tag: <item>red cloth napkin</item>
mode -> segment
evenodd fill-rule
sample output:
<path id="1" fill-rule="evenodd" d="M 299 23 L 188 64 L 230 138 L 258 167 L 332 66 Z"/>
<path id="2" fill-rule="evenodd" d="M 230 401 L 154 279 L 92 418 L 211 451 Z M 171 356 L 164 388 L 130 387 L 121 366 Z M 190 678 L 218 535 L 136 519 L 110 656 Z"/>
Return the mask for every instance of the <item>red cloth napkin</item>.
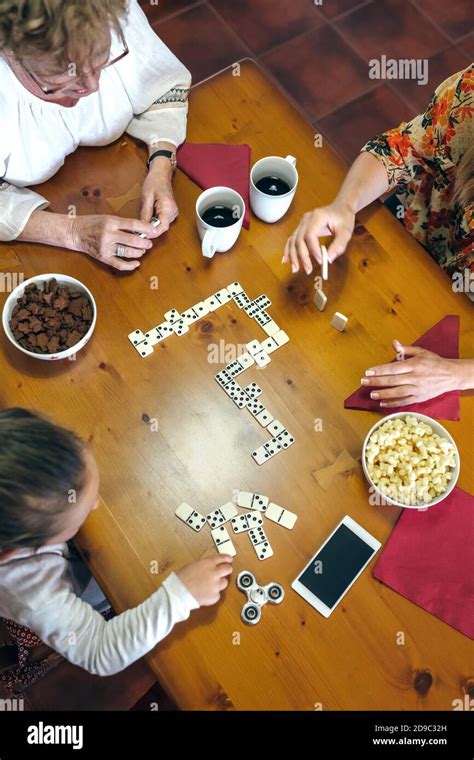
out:
<path id="1" fill-rule="evenodd" d="M 241 195 L 246 204 L 243 226 L 248 230 L 250 225 L 250 209 L 249 186 L 250 164 L 250 145 L 206 144 L 193 144 L 185 142 L 177 150 L 177 166 L 204 190 L 216 186 L 223 186 L 230 187 Z"/>
<path id="2" fill-rule="evenodd" d="M 403 596 L 468 636 L 474 639 L 474 554 L 472 550 L 474 539 L 474 497 L 456 487 L 445 500 L 424 510 L 404 509 L 373 570 L 373 576 Z"/>
<path id="3" fill-rule="evenodd" d="M 458 390 L 448 392 L 427 401 L 388 409 L 380 408 L 378 401 L 370 398 L 371 387 L 361 386 L 343 402 L 345 408 L 375 411 L 385 415 L 400 412 L 422 413 L 438 419 L 460 420 L 460 405 L 459 398 L 460 394 Z M 434 352 L 445 358 L 459 358 L 459 340 L 460 318 L 456 315 L 448 315 L 442 319 L 416 341 L 413 345 L 421 347 Z"/>

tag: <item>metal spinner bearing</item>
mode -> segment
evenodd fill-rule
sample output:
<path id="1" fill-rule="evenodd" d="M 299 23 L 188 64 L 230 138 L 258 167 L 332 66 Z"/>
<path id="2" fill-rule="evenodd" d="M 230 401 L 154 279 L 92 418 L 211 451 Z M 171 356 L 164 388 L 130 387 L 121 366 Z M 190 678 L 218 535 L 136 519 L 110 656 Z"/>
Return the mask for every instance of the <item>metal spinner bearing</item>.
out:
<path id="1" fill-rule="evenodd" d="M 285 593 L 283 587 L 279 584 L 275 583 L 271 583 L 263 587 L 257 584 L 255 577 L 250 571 L 241 571 L 237 577 L 236 582 L 239 589 L 247 595 L 247 600 L 242 609 L 241 616 L 244 622 L 248 624 L 253 625 L 259 622 L 261 615 L 261 607 L 267 603 L 278 604 L 283 600 Z"/>

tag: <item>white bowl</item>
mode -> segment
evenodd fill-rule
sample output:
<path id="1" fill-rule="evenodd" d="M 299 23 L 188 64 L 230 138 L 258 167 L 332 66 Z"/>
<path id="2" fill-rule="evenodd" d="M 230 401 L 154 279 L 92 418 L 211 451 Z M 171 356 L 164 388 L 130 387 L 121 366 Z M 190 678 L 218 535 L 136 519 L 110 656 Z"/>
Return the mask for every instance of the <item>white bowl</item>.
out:
<path id="1" fill-rule="evenodd" d="M 381 503 L 387 503 L 400 507 L 420 510 L 437 504 L 445 499 L 454 488 L 459 477 L 460 469 L 460 459 L 458 450 L 455 441 L 447 430 L 438 422 L 432 418 L 424 414 L 406 411 L 388 415 L 379 420 L 369 431 L 364 441 L 362 452 L 362 467 L 366 478 L 373 489 L 381 498 Z M 451 469 L 451 479 L 445 492 L 433 498 L 430 502 L 414 505 L 399 502 L 388 496 L 374 483 L 367 470 L 366 461 L 366 449 L 369 440 L 374 431 L 390 419 L 405 418 L 411 416 L 430 425 L 433 431 L 441 437 L 445 438 L 454 445 L 456 463 L 455 467 Z"/>
<path id="2" fill-rule="evenodd" d="M 79 352 L 88 342 L 94 331 L 97 318 L 97 309 L 95 301 L 91 292 L 86 286 L 76 279 L 66 275 L 50 273 L 35 276 L 23 282 L 10 293 L 4 305 L 2 317 L 3 328 L 7 337 L 14 346 L 20 351 L 30 357 L 36 359 L 50 361 L 65 359 Z M 34 283 L 40 287 L 43 282 L 55 278 L 60 286 L 67 286 L 72 289 L 79 291 L 88 297 L 91 303 L 93 311 L 93 317 L 91 325 L 86 334 L 73 346 L 62 351 L 51 354 L 41 354 L 35 353 L 26 349 L 17 342 L 10 328 L 9 323 L 12 312 L 19 298 L 21 298 L 27 285 Z"/>

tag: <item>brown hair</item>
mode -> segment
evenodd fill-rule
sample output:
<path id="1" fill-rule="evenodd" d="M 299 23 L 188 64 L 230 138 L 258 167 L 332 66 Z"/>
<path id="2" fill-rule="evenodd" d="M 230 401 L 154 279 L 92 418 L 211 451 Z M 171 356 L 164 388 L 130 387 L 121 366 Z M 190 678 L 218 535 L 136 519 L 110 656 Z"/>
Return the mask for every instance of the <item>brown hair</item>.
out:
<path id="1" fill-rule="evenodd" d="M 459 203 L 461 206 L 466 207 L 474 203 L 474 142 L 471 142 L 467 149 L 462 156 L 457 167 L 453 197 L 454 201 Z"/>
<path id="2" fill-rule="evenodd" d="M 73 62 L 81 66 L 94 58 L 104 45 L 104 33 L 112 29 L 123 38 L 120 21 L 127 11 L 129 0 L 15 0 L 0 0 L 0 50 L 10 52 L 19 60 L 45 58 L 51 61 L 53 65 L 65 72 L 69 63 Z"/>
<path id="3" fill-rule="evenodd" d="M 74 433 L 58 426 L 37 414 L 24 409 L 13 408 L 0 411 L 0 551 L 22 547 L 41 547 L 58 533 L 63 515 L 71 506 L 70 493 L 79 494 L 84 486 L 85 476 L 84 444 Z"/>

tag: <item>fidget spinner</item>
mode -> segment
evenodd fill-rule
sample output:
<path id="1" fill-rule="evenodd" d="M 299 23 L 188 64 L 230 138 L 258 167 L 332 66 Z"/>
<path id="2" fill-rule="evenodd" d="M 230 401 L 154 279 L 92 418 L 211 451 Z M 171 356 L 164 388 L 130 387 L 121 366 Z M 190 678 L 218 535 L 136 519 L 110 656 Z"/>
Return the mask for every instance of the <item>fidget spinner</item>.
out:
<path id="1" fill-rule="evenodd" d="M 253 574 L 248 571 L 241 571 L 236 579 L 237 587 L 247 595 L 247 600 L 242 609 L 241 616 L 244 622 L 251 625 L 258 623 L 260 619 L 262 606 L 268 602 L 274 604 L 278 604 L 283 600 L 285 593 L 283 587 L 279 584 L 275 583 L 271 583 L 263 587 L 258 584 Z"/>

